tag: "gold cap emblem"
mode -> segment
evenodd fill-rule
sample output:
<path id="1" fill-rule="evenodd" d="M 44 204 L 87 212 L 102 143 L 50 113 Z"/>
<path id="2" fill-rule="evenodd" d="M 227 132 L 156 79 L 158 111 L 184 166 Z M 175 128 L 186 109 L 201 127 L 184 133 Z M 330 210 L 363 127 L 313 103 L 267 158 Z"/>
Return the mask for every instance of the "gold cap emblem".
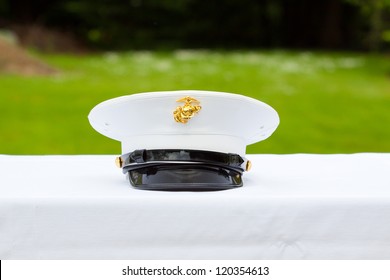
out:
<path id="1" fill-rule="evenodd" d="M 182 102 L 186 103 L 182 106 L 179 106 L 175 109 L 173 113 L 175 122 L 179 122 L 184 124 L 186 123 L 197 113 L 201 110 L 201 106 L 199 105 L 199 101 L 189 96 L 180 99 L 175 102 Z"/>

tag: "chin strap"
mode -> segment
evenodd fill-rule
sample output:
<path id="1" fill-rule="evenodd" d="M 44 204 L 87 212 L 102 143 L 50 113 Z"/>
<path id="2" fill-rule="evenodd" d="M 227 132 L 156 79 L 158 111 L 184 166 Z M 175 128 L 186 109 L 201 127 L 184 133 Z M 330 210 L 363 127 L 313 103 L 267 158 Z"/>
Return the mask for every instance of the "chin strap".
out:
<path id="1" fill-rule="evenodd" d="M 197 168 L 203 167 L 220 168 L 242 173 L 249 170 L 251 166 L 250 161 L 237 154 L 216 152 L 199 150 L 167 149 L 169 150 L 136 150 L 130 153 L 125 154 L 116 158 L 116 163 L 118 167 L 122 168 L 124 174 L 129 171 L 144 168 L 170 165 L 168 166 L 172 167 L 174 166 L 181 167 L 190 166 Z"/>

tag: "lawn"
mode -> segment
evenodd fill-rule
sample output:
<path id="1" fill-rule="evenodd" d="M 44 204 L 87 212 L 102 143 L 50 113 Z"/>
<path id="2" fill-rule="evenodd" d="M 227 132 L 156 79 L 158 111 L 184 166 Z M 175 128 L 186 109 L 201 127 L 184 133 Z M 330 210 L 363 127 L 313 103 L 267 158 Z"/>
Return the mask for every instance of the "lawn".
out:
<path id="1" fill-rule="evenodd" d="M 78 56 L 66 55 L 38 55 L 41 59 L 60 70 L 61 74 L 50 77 L 24 77 L 0 74 L 0 154 L 116 154 L 120 152 L 120 143 L 100 135 L 91 128 L 87 119 L 88 112 L 98 103 L 113 97 L 140 92 L 167 90 L 194 89 L 239 93 L 259 99 L 273 106 L 280 115 L 281 123 L 274 135 L 266 140 L 248 147 L 248 153 L 343 153 L 366 152 L 390 152 L 390 58 L 385 56 L 350 53 L 329 53 L 274 51 L 246 51 L 224 52 L 202 51 L 177 51 L 173 52 L 142 52 L 108 53 Z"/>

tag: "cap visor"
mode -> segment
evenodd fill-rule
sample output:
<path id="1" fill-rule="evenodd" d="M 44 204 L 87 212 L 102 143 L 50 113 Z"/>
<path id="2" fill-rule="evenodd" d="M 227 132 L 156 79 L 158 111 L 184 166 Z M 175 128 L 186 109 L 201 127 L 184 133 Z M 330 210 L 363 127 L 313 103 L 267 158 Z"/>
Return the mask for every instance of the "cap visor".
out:
<path id="1" fill-rule="evenodd" d="M 244 184 L 242 182 L 241 173 L 219 167 L 209 166 L 153 166 L 155 167 L 142 168 L 135 170 L 128 171 L 128 176 L 131 184 L 136 188 L 148 190 L 188 191 L 209 191 L 230 189 L 240 187 Z"/>

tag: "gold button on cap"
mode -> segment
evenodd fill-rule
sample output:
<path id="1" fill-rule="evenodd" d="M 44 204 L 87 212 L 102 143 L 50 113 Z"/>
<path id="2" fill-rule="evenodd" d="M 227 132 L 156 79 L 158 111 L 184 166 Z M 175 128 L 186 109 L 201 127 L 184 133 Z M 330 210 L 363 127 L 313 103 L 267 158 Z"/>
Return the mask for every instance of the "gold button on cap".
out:
<path id="1" fill-rule="evenodd" d="M 246 164 L 246 171 L 248 171 L 252 168 L 252 164 L 250 160 L 248 160 Z"/>
<path id="2" fill-rule="evenodd" d="M 115 162 L 116 166 L 119 168 L 121 168 L 123 163 L 122 158 L 120 157 L 116 157 Z"/>

